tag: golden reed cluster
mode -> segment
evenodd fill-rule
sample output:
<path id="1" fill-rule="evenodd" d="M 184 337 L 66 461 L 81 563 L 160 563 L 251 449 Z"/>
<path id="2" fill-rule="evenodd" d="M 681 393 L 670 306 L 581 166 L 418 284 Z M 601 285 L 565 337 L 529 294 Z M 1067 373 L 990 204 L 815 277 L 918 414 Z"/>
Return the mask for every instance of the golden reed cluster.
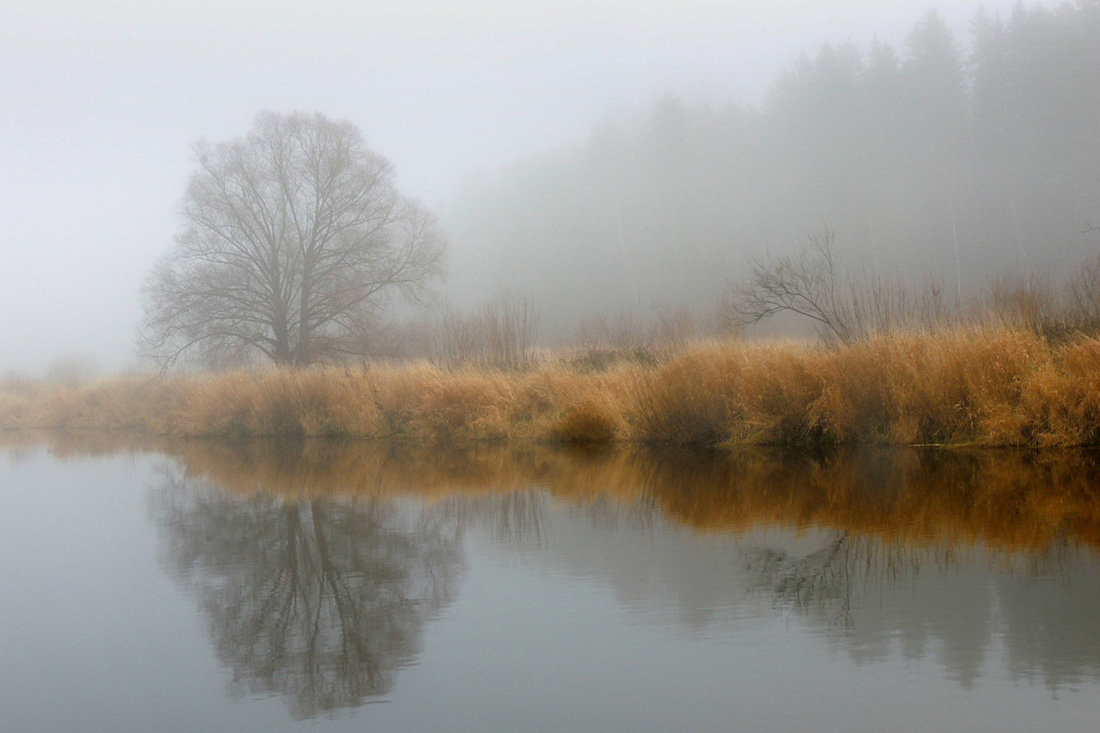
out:
<path id="1" fill-rule="evenodd" d="M 153 377 L 120 377 L 77 388 L 33 386 L 0 390 L 0 426 L 111 429 L 155 435 L 222 437 L 277 436 L 333 436 L 406 439 L 424 442 L 513 441 L 728 446 L 747 444 L 936 444 L 998 446 L 1078 446 L 1100 444 L 1100 339 L 1085 337 L 1055 345 L 1026 330 L 987 328 L 922 334 L 895 333 L 840 347 L 827 348 L 798 343 L 709 342 L 693 345 L 653 365 L 624 360 L 599 371 L 582 368 L 577 360 L 549 357 L 522 372 L 469 368 L 445 369 L 424 363 L 363 368 L 336 367 Z"/>

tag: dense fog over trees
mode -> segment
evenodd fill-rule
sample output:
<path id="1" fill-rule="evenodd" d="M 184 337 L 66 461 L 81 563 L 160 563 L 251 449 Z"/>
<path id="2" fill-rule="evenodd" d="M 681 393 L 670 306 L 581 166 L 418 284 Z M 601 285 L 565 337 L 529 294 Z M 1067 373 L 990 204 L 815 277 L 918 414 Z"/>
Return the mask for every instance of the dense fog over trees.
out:
<path id="1" fill-rule="evenodd" d="M 417 296 L 439 272 L 443 249 L 431 214 L 396 190 L 390 163 L 366 148 L 356 127 L 316 115 L 260 113 L 248 137 L 217 145 L 201 144 L 197 147 L 198 168 L 186 192 L 184 209 L 185 227 L 172 251 L 147 281 L 142 347 L 157 361 L 168 365 L 189 351 L 198 351 L 207 364 L 258 353 L 276 363 L 304 366 L 325 357 L 362 353 L 369 349 L 367 332 L 392 295 Z"/>
<path id="2" fill-rule="evenodd" d="M 732 281 L 746 276 L 755 258 L 796 251 L 812 232 L 829 227 L 844 265 L 877 277 L 941 281 L 949 298 L 968 297 L 998 277 L 1060 277 L 1100 247 L 1100 83 L 1100 2 L 1084 0 L 1051 8 L 1019 6 L 1007 17 L 979 11 L 966 38 L 957 37 L 935 10 L 922 17 L 897 49 L 887 43 L 826 45 L 792 63 L 758 106 L 710 107 L 666 96 L 634 118 L 599 125 L 585 142 L 518 165 L 460 200 L 448 222 L 455 250 L 450 292 L 459 299 L 491 282 L 531 295 L 541 309 L 544 338 L 573 335 L 580 319 L 680 305 L 711 313 Z"/>
<path id="3" fill-rule="evenodd" d="M 5 195 L 0 202 L 7 279 L 3 279 L 0 378 L 41 375 L 72 356 L 105 372 L 137 366 L 133 334 L 142 319 L 141 286 L 181 230 L 181 199 L 195 162 L 189 147 L 197 140 L 226 141 L 242 134 L 258 112 L 321 114 L 356 125 L 370 149 L 392 161 L 395 186 L 437 216 L 447 243 L 446 313 L 470 321 L 498 293 L 523 298 L 538 316 L 538 346 L 602 331 L 594 313 L 646 333 L 685 322 L 680 304 L 711 314 L 730 285 L 743 282 L 756 262 L 796 254 L 814 232 L 833 231 L 842 275 L 937 280 L 946 304 L 1004 274 L 1042 278 L 1066 292 L 1064 275 L 1100 245 L 1096 128 L 1097 0 L 995 0 L 924 0 L 762 3 L 659 0 L 642 8 L 625 0 L 590 3 L 433 3 L 430 10 L 388 0 L 350 7 L 339 0 L 289 0 L 276 11 L 258 14 L 241 4 L 169 0 L 147 5 L 11 0 L 0 7 L 7 76 L 0 95 L 8 114 L 0 131 Z M 387 311 L 356 341 L 368 358 L 423 355 L 432 314 Z M 330 332 L 317 359 L 334 357 Z"/>

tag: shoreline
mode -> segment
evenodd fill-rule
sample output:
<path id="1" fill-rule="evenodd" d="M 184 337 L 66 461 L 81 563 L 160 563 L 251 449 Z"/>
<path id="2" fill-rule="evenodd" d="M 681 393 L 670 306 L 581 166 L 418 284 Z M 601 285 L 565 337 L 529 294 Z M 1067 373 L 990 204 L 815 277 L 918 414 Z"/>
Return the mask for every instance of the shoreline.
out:
<path id="1" fill-rule="evenodd" d="M 308 369 L 113 377 L 75 388 L 46 385 L 0 386 L 0 429 L 112 429 L 137 435 L 187 438 L 320 437 L 398 440 L 429 444 L 477 442 L 612 444 L 730 448 L 743 445 L 829 446 L 834 445 L 883 445 L 917 447 L 1079 447 L 1100 445 L 1100 339 L 1084 336 L 1056 345 L 1031 332 L 1000 327 L 931 333 L 892 333 L 845 346 L 825 347 L 802 343 L 700 342 L 644 364 L 625 355 L 597 370 L 553 353 L 529 368 L 513 371 L 480 367 L 445 368 L 422 362 L 393 366 L 316 366 Z"/>

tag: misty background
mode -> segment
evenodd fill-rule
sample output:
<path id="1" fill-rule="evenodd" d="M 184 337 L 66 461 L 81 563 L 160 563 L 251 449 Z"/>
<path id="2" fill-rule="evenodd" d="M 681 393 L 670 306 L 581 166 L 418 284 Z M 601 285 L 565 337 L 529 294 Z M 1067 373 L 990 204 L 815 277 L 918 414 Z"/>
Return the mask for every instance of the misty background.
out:
<path id="1" fill-rule="evenodd" d="M 394 162 L 399 188 L 437 213 L 449 241 L 445 302 L 468 308 L 499 288 L 531 296 L 540 312 L 544 341 L 568 337 L 584 319 L 673 307 L 712 310 L 729 284 L 744 276 L 752 259 L 797 249 L 812 230 L 831 227 L 844 262 L 880 275 L 942 279 L 952 292 L 983 288 L 992 277 L 1025 273 L 1056 276 L 1080 263 L 1100 246 L 1100 142 L 1095 133 L 1100 112 L 1100 3 L 940 2 L 932 16 L 928 2 L 652 2 L 605 0 L 576 7 L 553 2 L 396 3 L 179 1 L 97 7 L 73 0 L 17 2 L 0 6 L 0 157 L 0 370 L 39 373 L 63 359 L 85 359 L 105 371 L 131 366 L 142 282 L 182 226 L 179 211 L 196 140 L 220 141 L 245 134 L 258 111 L 317 111 L 360 127 L 370 147 Z"/>

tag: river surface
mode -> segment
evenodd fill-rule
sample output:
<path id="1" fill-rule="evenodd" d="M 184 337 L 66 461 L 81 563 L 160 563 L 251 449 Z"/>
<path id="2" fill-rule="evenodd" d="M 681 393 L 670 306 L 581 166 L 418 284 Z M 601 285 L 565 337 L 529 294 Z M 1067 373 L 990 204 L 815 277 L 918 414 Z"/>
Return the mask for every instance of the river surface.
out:
<path id="1" fill-rule="evenodd" d="M 396 731 L 791 730 L 1094 730 L 1100 711 L 1100 460 L 1087 454 L 886 450 L 811 454 L 753 451 L 735 454 L 571 451 L 493 447 L 431 451 L 375 444 L 117 444 L 95 436 L 6 436 L 0 450 L 0 730 L 13 731 L 391 730 Z"/>

